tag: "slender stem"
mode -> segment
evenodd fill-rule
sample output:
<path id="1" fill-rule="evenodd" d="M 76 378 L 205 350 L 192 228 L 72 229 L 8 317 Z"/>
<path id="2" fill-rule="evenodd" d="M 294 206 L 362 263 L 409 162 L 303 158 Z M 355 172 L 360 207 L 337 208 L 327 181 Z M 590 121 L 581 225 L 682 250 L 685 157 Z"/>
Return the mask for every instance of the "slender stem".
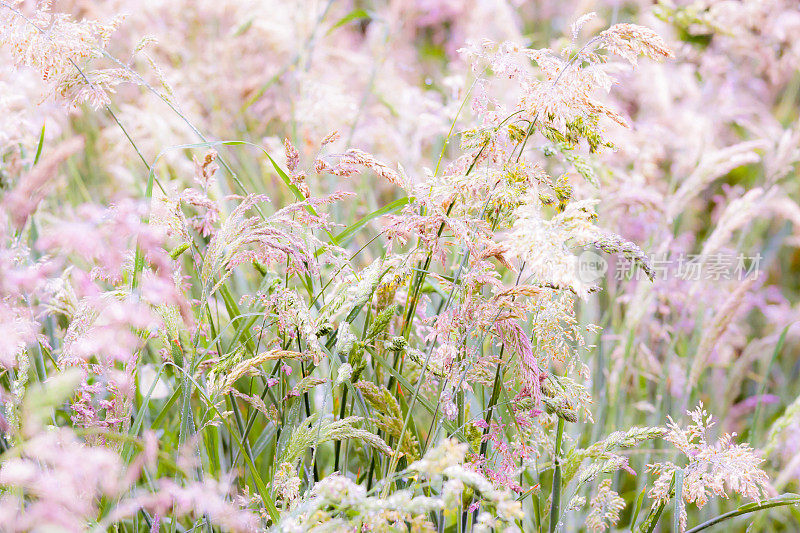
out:
<path id="1" fill-rule="evenodd" d="M 503 370 L 503 364 L 504 346 L 501 346 L 499 360 L 497 364 L 495 376 L 491 396 L 487 408 L 484 420 L 487 426 L 484 429 L 484 437 L 488 434 L 489 428 L 493 415 L 493 410 L 496 405 L 499 398 L 502 382 Z M 483 438 L 480 449 L 480 455 L 484 457 L 487 452 L 488 448 L 488 439 Z"/>
<path id="2" fill-rule="evenodd" d="M 549 529 L 550 533 L 554 533 L 558 529 L 558 525 L 560 510 L 561 486 L 561 448 L 564 430 L 564 419 L 559 417 L 558 420 L 556 438 L 554 450 L 554 469 L 552 481 L 550 520 Z"/>
<path id="3" fill-rule="evenodd" d="M 342 394 L 339 415 L 340 420 L 345 418 L 347 402 L 347 394 L 348 392 L 346 384 L 342 384 Z M 339 471 L 340 456 L 341 444 L 341 440 L 336 440 L 334 446 L 334 471 Z"/>

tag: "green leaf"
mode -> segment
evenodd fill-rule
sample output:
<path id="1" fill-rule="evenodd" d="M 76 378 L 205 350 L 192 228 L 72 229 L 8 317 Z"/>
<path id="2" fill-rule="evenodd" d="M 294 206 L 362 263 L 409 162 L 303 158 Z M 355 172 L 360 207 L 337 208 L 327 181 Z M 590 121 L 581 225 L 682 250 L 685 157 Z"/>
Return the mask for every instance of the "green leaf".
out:
<path id="1" fill-rule="evenodd" d="M 775 498 L 759 502 L 751 503 L 741 506 L 734 510 L 723 514 L 716 517 L 690 529 L 685 533 L 697 533 L 710 527 L 735 517 L 755 512 L 775 507 L 795 505 L 800 505 L 800 495 L 796 494 L 788 493 Z"/>
<path id="2" fill-rule="evenodd" d="M 341 232 L 331 239 L 331 243 L 335 245 L 341 245 L 346 239 L 350 237 L 372 220 L 378 217 L 397 211 L 404 206 L 412 202 L 413 198 L 407 196 L 396 200 L 380 208 L 361 218 L 357 221 L 350 225 Z"/>
<path id="3" fill-rule="evenodd" d="M 326 36 L 331 34 L 337 29 L 355 20 L 370 19 L 372 18 L 370 14 L 364 9 L 355 9 L 343 17 L 338 21 L 330 28 L 326 34 Z"/>
<path id="4" fill-rule="evenodd" d="M 136 289 L 138 286 L 139 280 L 144 267 L 144 255 L 141 249 L 142 248 L 137 245 L 134 262 L 134 271 L 131 285 L 132 289 Z M 152 165 L 149 170 L 146 188 L 145 197 L 146 202 L 149 204 L 152 198 L 153 188 L 155 177 L 154 165 Z M 142 219 L 145 224 L 149 223 L 149 215 L 147 215 Z"/>
<path id="5" fill-rule="evenodd" d="M 37 147 L 33 163 L 34 167 L 40 159 L 42 153 L 44 140 L 45 128 L 45 124 L 43 124 L 38 141 Z"/>
<path id="6" fill-rule="evenodd" d="M 673 525 L 673 531 L 681 531 L 680 522 L 681 516 L 683 513 L 684 506 L 683 497 L 684 475 L 683 468 L 675 472 L 675 495 L 674 502 Z"/>
<path id="7" fill-rule="evenodd" d="M 639 532 L 644 533 L 653 533 L 660 519 L 665 507 L 669 500 L 667 499 L 656 501 L 645 519 L 638 529 Z M 674 493 L 675 479 L 675 475 L 673 474 L 670 486 L 668 492 L 670 496 Z"/>
<path id="8" fill-rule="evenodd" d="M 181 389 L 179 386 L 173 393 L 167 401 L 151 424 L 151 429 L 159 427 L 168 413 L 171 407 L 175 404 L 177 400 L 180 395 Z"/>
<path id="9" fill-rule="evenodd" d="M 630 524 L 630 532 L 633 533 L 634 531 L 635 525 L 641 510 L 646 491 L 646 487 L 644 487 L 637 498 L 634 509 L 632 517 Z"/>
<path id="10" fill-rule="evenodd" d="M 146 394 L 142 399 L 141 406 L 137 412 L 135 419 L 129 430 L 129 435 L 133 436 L 138 435 L 143 422 L 144 416 L 147 412 L 151 397 L 163 373 L 164 365 L 160 365 L 157 373 L 149 389 Z M 124 455 L 127 463 L 130 459 L 132 448 L 126 444 Z"/>
<path id="11" fill-rule="evenodd" d="M 762 382 L 753 420 L 753 430 L 756 434 L 756 438 L 752 439 L 754 445 L 760 441 L 760 436 L 759 425 L 762 409 L 762 400 L 766 392 L 770 372 L 773 364 L 782 350 L 790 324 L 789 323 L 783 330 L 779 338 L 766 369 Z"/>

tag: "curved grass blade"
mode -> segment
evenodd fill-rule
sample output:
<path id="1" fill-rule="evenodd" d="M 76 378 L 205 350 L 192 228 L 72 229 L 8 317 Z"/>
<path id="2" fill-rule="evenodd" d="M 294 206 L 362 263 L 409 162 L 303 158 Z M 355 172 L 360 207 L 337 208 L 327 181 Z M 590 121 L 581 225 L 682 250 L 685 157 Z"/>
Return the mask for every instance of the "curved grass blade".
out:
<path id="1" fill-rule="evenodd" d="M 331 239 L 331 243 L 335 245 L 341 245 L 344 241 L 350 237 L 372 220 L 376 218 L 396 211 L 415 200 L 411 197 L 407 196 L 396 200 L 388 204 L 383 207 L 372 212 L 350 225 Z"/>
<path id="2" fill-rule="evenodd" d="M 372 18 L 366 10 L 362 9 L 355 9 L 343 17 L 338 21 L 326 32 L 326 36 L 331 34 L 337 29 L 353 21 L 358 20 L 368 19 Z"/>
<path id="3" fill-rule="evenodd" d="M 775 498 L 756 503 L 752 503 L 741 506 L 733 511 L 727 512 L 690 529 L 685 533 L 696 533 L 733 518 L 751 513 L 776 507 L 795 505 L 800 505 L 800 495 L 788 493 Z"/>

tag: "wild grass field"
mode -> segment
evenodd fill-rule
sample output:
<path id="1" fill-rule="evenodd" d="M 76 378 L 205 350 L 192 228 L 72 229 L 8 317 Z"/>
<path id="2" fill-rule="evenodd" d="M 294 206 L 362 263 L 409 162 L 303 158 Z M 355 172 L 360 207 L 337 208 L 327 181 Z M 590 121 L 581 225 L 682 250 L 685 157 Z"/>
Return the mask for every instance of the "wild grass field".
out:
<path id="1" fill-rule="evenodd" d="M 800 531 L 800 125 L 800 3 L 786 0 L 0 0 L 0 532 L 490 532 L 599 532 Z"/>

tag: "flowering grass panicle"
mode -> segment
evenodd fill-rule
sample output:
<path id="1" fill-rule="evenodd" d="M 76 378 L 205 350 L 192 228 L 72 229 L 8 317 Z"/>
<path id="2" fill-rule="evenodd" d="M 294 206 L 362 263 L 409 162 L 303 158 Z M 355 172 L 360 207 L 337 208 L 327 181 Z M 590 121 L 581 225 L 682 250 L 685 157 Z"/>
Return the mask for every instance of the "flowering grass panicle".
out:
<path id="1" fill-rule="evenodd" d="M 258 0 L 85 3 L 0 0 L 0 314 L 0 531 L 425 531 L 429 532 L 702 531 L 720 523 L 735 530 L 796 530 L 798 491 L 797 309 L 797 172 L 798 14 L 791 0 L 686 3 L 598 2 L 594 14 L 575 1 L 330 2 Z"/>

